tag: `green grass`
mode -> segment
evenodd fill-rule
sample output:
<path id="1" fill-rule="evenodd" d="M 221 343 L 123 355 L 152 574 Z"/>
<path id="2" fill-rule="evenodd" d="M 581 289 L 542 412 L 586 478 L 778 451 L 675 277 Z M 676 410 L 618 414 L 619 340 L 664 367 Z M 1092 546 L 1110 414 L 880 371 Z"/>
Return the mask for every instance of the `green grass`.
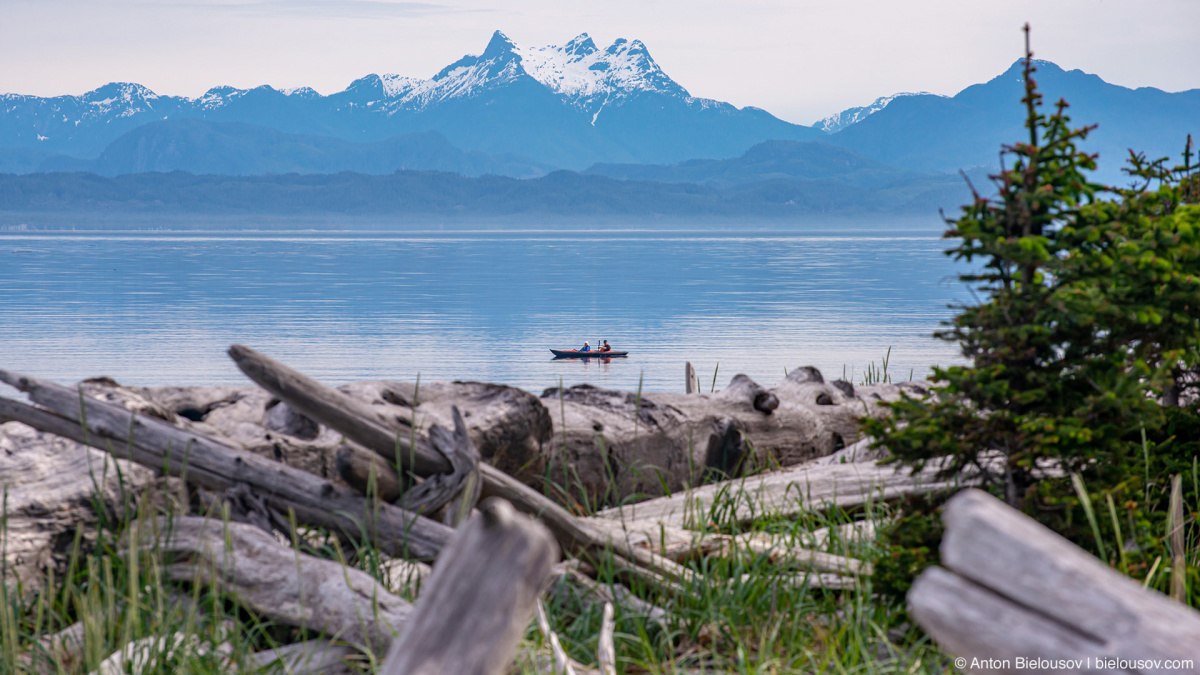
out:
<path id="1" fill-rule="evenodd" d="M 737 673 L 779 673 L 816 670 L 851 673 L 946 672 L 946 656 L 914 631 L 904 631 L 902 612 L 877 603 L 868 577 L 850 591 L 824 591 L 795 583 L 805 572 L 771 564 L 762 557 L 738 550 L 725 557 L 711 557 L 686 563 L 699 575 L 679 596 L 668 596 L 619 575 L 605 559 L 597 563 L 601 583 L 624 582 L 639 597 L 666 610 L 672 620 L 668 629 L 617 606 L 615 642 L 620 673 L 724 672 Z M 135 518 L 118 519 L 101 513 L 97 546 L 87 553 L 77 537 L 64 577 L 49 576 L 36 595 L 15 587 L 2 591 L 0 613 L 0 673 L 82 673 L 95 671 L 103 660 L 130 643 L 149 644 L 142 673 L 256 672 L 246 664 L 249 653 L 316 636 L 254 615 L 232 598 L 199 583 L 169 581 L 163 572 L 167 562 L 159 551 L 134 549 L 124 542 Z M 802 545 L 808 532 L 860 520 L 883 520 L 889 516 L 887 506 L 873 506 L 854 512 L 811 513 L 795 519 L 762 518 L 736 525 L 721 516 L 731 512 L 731 501 L 717 502 L 704 519 L 724 535 L 760 532 L 780 537 L 782 546 Z M 568 652 L 581 663 L 594 665 L 603 607 L 560 594 L 547 596 L 550 623 Z M 308 531 L 302 546 L 307 553 L 341 561 L 388 582 L 384 555 L 366 545 L 346 550 L 321 532 Z M 77 622 L 83 622 L 85 646 L 81 662 L 65 662 L 44 646 L 47 637 Z M 882 553 L 874 542 L 850 542 L 832 536 L 822 550 L 870 561 Z M 544 639 L 531 622 L 524 648 L 537 650 Z M 126 512 L 146 523 L 153 514 L 145 506 Z M 363 672 L 373 672 L 377 659 L 363 658 Z"/>
<path id="2" fill-rule="evenodd" d="M 766 557 L 735 549 L 730 555 L 699 559 L 686 564 L 697 573 L 695 583 L 686 585 L 683 593 L 673 598 L 631 582 L 634 593 L 667 611 L 677 624 L 666 630 L 640 617 L 617 612 L 616 646 L 619 664 L 627 673 L 719 672 L 742 673 L 782 673 L 818 671 L 849 673 L 947 672 L 948 657 L 907 625 L 900 609 L 879 604 L 868 576 L 852 589 L 837 592 L 807 587 L 801 583 L 806 577 L 805 570 L 770 563 Z M 749 523 L 735 524 L 721 521 L 720 515 L 733 512 L 730 503 L 716 502 L 705 520 L 716 525 L 713 531 L 731 535 L 762 533 L 774 536 L 782 548 L 804 547 L 809 532 L 862 520 L 884 522 L 891 516 L 885 506 L 872 505 L 852 513 L 836 510 L 789 519 L 762 517 Z M 593 663 L 602 608 L 569 603 L 549 604 L 552 625 L 570 654 L 583 663 Z M 875 541 L 845 541 L 832 535 L 820 550 L 873 562 L 882 552 Z M 599 578 L 604 583 L 615 579 L 611 569 L 602 569 Z"/>

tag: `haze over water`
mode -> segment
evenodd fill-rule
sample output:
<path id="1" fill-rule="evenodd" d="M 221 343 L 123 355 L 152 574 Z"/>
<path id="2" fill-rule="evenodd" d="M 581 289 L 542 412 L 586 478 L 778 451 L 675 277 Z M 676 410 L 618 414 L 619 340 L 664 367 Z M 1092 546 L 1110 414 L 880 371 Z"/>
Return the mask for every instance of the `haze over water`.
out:
<path id="1" fill-rule="evenodd" d="M 890 373 L 900 380 L 925 375 L 929 366 L 956 361 L 956 349 L 929 336 L 951 313 L 946 304 L 969 299 L 942 250 L 948 245 L 931 229 L 920 232 L 890 230 L 793 234 L 739 234 L 703 232 L 551 232 L 423 234 L 61 233 L 0 235 L 0 367 L 66 383 L 105 374 L 127 385 L 248 384 L 223 351 L 234 342 L 250 345 L 332 385 L 362 379 L 480 380 L 511 384 L 537 392 L 560 381 L 631 390 L 682 391 L 685 360 L 693 361 L 707 390 L 719 361 L 718 390 L 740 372 L 769 387 L 798 365 L 816 365 L 831 379 L 853 373 L 854 382 L 891 347 Z M 552 360 L 549 348 L 575 348 L 604 338 L 631 355 L 608 363 Z"/>

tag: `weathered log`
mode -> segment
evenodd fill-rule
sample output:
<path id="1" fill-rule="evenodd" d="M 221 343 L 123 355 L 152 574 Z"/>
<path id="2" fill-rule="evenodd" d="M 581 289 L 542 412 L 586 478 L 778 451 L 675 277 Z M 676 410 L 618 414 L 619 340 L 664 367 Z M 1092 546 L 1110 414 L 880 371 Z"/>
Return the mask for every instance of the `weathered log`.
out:
<path id="1" fill-rule="evenodd" d="M 761 533 L 748 533 L 734 538 L 731 553 L 736 554 L 739 549 L 765 558 L 774 565 L 799 567 L 824 572 L 855 576 L 872 574 L 872 568 L 870 564 L 857 559 L 818 551 L 790 544 L 785 537 L 774 537 Z"/>
<path id="2" fill-rule="evenodd" d="M 481 480 L 479 476 L 480 457 L 471 440 L 459 411 L 456 407 L 453 411 L 454 430 L 453 434 L 439 426 L 432 427 L 429 432 L 434 448 L 441 452 L 451 466 L 451 472 L 431 475 L 419 484 L 405 491 L 399 500 L 398 505 L 415 513 L 432 514 L 454 501 L 446 524 L 456 525 L 465 518 L 460 514 L 468 514 L 478 500 L 481 488 Z M 465 497 L 455 500 L 461 493 Z"/>
<path id="3" fill-rule="evenodd" d="M 453 429 L 453 407 L 460 408 L 474 444 L 484 460 L 530 483 L 542 474 L 545 462 L 541 445 L 549 439 L 551 425 L 548 413 L 535 395 L 509 386 L 474 382 L 444 382 L 422 383 L 419 388 L 409 382 L 364 381 L 345 384 L 336 390 L 402 427 L 404 441 L 436 425 Z M 175 414 L 177 424 L 211 437 L 228 440 L 231 444 L 327 478 L 336 476 L 336 454 L 345 441 L 342 435 L 257 385 L 135 388 L 109 384 L 109 390 L 127 399 L 149 399 Z M 395 447 L 385 459 L 390 466 L 396 462 Z M 313 426 L 319 430 L 315 438 L 307 438 Z M 281 404 L 287 413 L 281 424 Z"/>
<path id="4" fill-rule="evenodd" d="M 782 590 L 791 590 L 805 588 L 831 590 L 846 590 L 854 588 L 857 583 L 856 577 L 832 573 L 805 572 L 800 574 L 782 575 L 774 578 L 771 583 Z M 740 576 L 739 583 L 756 583 L 760 581 L 748 573 Z"/>
<path id="5" fill-rule="evenodd" d="M 187 661 L 190 654 L 199 656 L 214 653 L 224 658 L 221 666 L 229 670 L 233 664 L 229 657 L 232 650 L 231 645 L 225 642 L 212 647 L 208 643 L 201 641 L 197 635 L 178 632 L 160 636 L 148 636 L 129 642 L 99 663 L 96 669 L 89 675 L 141 675 L 161 662 L 173 660 L 181 662 Z"/>
<path id="6" fill-rule="evenodd" d="M 918 577 L 908 595 L 909 612 L 941 645 L 961 658 L 968 672 L 1015 673 L 1037 670 L 1042 672 L 1155 673 L 1200 673 L 1200 613 L 1143 587 L 1014 509 L 979 490 L 965 490 L 950 500 L 943 513 L 946 529 L 941 548 L 942 567 L 931 567 Z M 1030 665 L 1032 659 L 1045 659 L 1040 665 Z"/>
<path id="7" fill-rule="evenodd" d="M 451 530 L 444 525 L 385 503 L 374 503 L 348 489 L 307 473 L 236 449 L 163 422 L 132 413 L 124 408 L 86 397 L 61 386 L 0 369 L 0 379 L 28 393 L 30 398 L 60 415 L 5 399 L 5 414 L 35 428 L 103 449 L 114 448 L 119 457 L 186 479 L 202 487 L 220 492 L 245 482 L 274 509 L 282 513 L 293 512 L 299 522 L 320 526 L 356 539 L 366 536 L 392 556 L 432 559 L 449 538 Z M 87 429 L 82 428 L 75 419 L 82 405 L 86 413 Z"/>
<path id="8" fill-rule="evenodd" d="M 323 477 L 333 477 L 333 454 L 342 443 L 337 435 L 322 428 L 260 389 L 252 387 L 213 386 L 141 388 L 122 385 L 107 377 L 86 379 L 71 389 L 82 390 L 85 395 L 220 441 Z"/>
<path id="9" fill-rule="evenodd" d="M 623 539 L 631 546 L 644 548 L 679 562 L 712 555 L 728 556 L 741 553 L 764 557 L 773 565 L 806 568 L 821 572 L 855 575 L 871 574 L 871 566 L 858 559 L 817 551 L 807 544 L 803 534 L 798 538 L 783 536 L 773 536 L 758 532 L 747 533 L 733 536 L 692 531 L 667 524 L 645 520 L 624 521 L 597 517 L 588 522 L 614 539 Z"/>
<path id="10" fill-rule="evenodd" d="M 270 668 L 275 664 L 282 666 L 283 671 L 289 675 L 351 675 L 360 671 L 348 663 L 359 654 L 358 650 L 346 645 L 336 644 L 326 639 L 317 639 L 282 646 L 277 648 L 260 651 L 249 655 L 249 664 L 258 669 Z"/>
<path id="11" fill-rule="evenodd" d="M 690 394 L 697 393 L 699 388 L 696 373 L 694 367 L 689 360 L 685 365 L 685 394 Z"/>
<path id="12" fill-rule="evenodd" d="M 328 387 L 312 389 L 313 380 L 247 347 L 235 345 L 228 351 L 243 372 L 296 411 L 324 425 L 343 431 L 354 419 L 368 421 L 350 438 L 394 462 L 398 443 L 402 461 L 420 476 L 449 472 L 446 461 L 434 453 L 418 427 L 431 420 L 450 428 L 450 406 L 459 405 L 484 460 L 532 485 L 547 477 L 572 492 L 578 490 L 592 499 L 616 499 L 635 494 L 652 495 L 700 483 L 709 471 L 709 461 L 752 466 L 787 465 L 827 454 L 858 440 L 858 419 L 885 414 L 878 402 L 897 399 L 904 390 L 916 394 L 925 391 L 923 383 L 882 384 L 849 389 L 853 395 L 825 382 L 815 368 L 797 368 L 778 386 L 764 389 L 744 376 L 735 377 L 728 388 L 718 393 L 696 395 L 616 392 L 586 386 L 546 390 L 539 401 L 518 390 L 500 388 L 479 394 L 505 400 L 504 408 L 477 408 L 470 418 L 473 403 L 462 398 L 464 383 L 421 385 L 419 394 L 414 386 L 397 383 L 356 383 L 335 391 Z M 741 448 L 754 447 L 754 456 L 732 458 L 729 452 L 707 452 L 714 439 L 732 438 L 731 429 L 749 442 Z M 516 447 L 508 453 L 497 448 Z"/>
<path id="13" fill-rule="evenodd" d="M 816 549 L 824 549 L 831 540 L 845 544 L 850 543 L 874 541 L 878 533 L 876 520 L 864 520 L 849 523 L 835 527 L 824 527 L 800 535 L 800 540 L 803 545 Z"/>
<path id="14" fill-rule="evenodd" d="M 822 465 L 814 463 L 703 486 L 669 496 L 601 511 L 596 516 L 629 523 L 643 521 L 653 528 L 658 523 L 684 529 L 705 524 L 716 515 L 722 523 L 744 523 L 763 516 L 785 517 L 833 506 L 851 508 L 873 501 L 892 499 L 900 495 L 944 490 L 970 483 L 970 478 L 960 482 L 936 480 L 937 467 L 930 465 L 921 472 L 913 474 L 906 469 L 869 463 L 853 463 Z M 713 509 L 719 509 L 719 514 L 712 513 Z"/>
<path id="15" fill-rule="evenodd" d="M 696 395 L 642 393 L 643 408 L 635 415 L 636 394 L 571 388 L 560 403 L 550 389 L 546 398 L 501 385 L 468 382 L 436 383 L 354 382 L 335 390 L 382 420 L 391 440 L 384 461 L 395 464 L 396 440 L 421 443 L 432 424 L 452 428 L 452 407 L 459 407 L 482 459 L 539 491 L 547 477 L 570 492 L 612 502 L 636 495 L 653 496 L 703 482 L 710 471 L 709 461 L 758 469 L 772 465 L 789 465 L 834 451 L 857 440 L 857 418 L 884 413 L 875 403 L 893 399 L 906 390 L 918 395 L 925 390 L 921 382 L 852 387 L 844 383 L 825 383 L 814 368 L 795 369 L 784 382 L 747 397 L 734 382 L 719 393 Z M 337 478 L 336 457 L 343 435 L 269 391 L 251 386 L 128 388 L 104 378 L 83 383 L 86 392 L 192 431 L 326 478 Z M 779 404 L 768 414 L 758 408 L 770 408 L 772 395 Z"/>
<path id="16" fill-rule="evenodd" d="M 448 460 L 434 448 L 424 434 L 405 433 L 414 429 L 411 415 L 386 420 L 368 405 L 332 388 L 327 387 L 281 363 L 245 346 L 234 344 L 227 353 L 246 376 L 303 414 L 342 433 L 388 460 L 396 460 L 403 467 L 421 476 L 451 472 L 452 468 Z"/>
<path id="17" fill-rule="evenodd" d="M 381 671 L 385 675 L 410 675 L 450 673 L 488 675 L 505 671 L 513 660 L 518 642 L 532 617 L 537 599 L 546 585 L 559 552 L 550 534 L 535 522 L 516 513 L 505 501 L 492 499 L 481 505 L 480 514 L 470 519 L 443 552 L 408 624 L 390 651 Z"/>
<path id="18" fill-rule="evenodd" d="M 677 562 L 682 562 L 713 553 L 723 548 L 729 538 L 722 535 L 707 534 L 649 520 L 626 521 L 596 516 L 584 519 L 588 526 L 598 531 L 609 541 L 621 543 L 625 546 L 647 550 Z"/>
<path id="19" fill-rule="evenodd" d="M 355 444 L 345 443 L 337 451 L 335 460 L 338 475 L 355 491 L 363 495 L 375 495 L 384 502 L 393 503 L 400 498 L 403 491 L 399 477 L 393 466 L 376 454 L 362 449 Z"/>
<path id="20" fill-rule="evenodd" d="M 773 393 L 765 389 L 743 374 L 739 374 L 734 377 L 722 393 L 726 399 L 742 398 L 750 402 L 753 408 L 765 414 L 771 414 L 779 405 L 778 397 Z"/>
<path id="21" fill-rule="evenodd" d="M 247 347 L 235 344 L 228 352 L 243 372 L 296 409 L 337 430 L 386 459 L 395 455 L 399 444 L 402 464 L 415 471 L 451 469 L 448 463 L 421 434 L 404 434 L 403 421 L 383 417 L 367 406 L 293 369 Z M 594 554 L 611 546 L 620 554 L 638 565 L 675 579 L 690 576 L 687 569 L 646 551 L 613 542 L 546 497 L 491 465 L 481 463 L 482 497 L 501 497 L 523 512 L 535 516 L 549 528 L 563 549 L 580 555 Z M 443 462 L 435 463 L 434 454 Z"/>
<path id="22" fill-rule="evenodd" d="M 379 566 L 384 575 L 384 581 L 387 587 L 394 593 L 403 597 L 416 597 L 424 586 L 432 572 L 432 568 L 429 564 L 400 558 L 386 558 L 381 560 Z"/>
<path id="23" fill-rule="evenodd" d="M 207 583 L 235 596 L 250 610 L 288 625 L 306 628 L 326 636 L 383 654 L 412 613 L 412 605 L 387 590 L 366 573 L 329 560 L 322 560 L 293 550 L 251 525 L 197 517 L 176 517 L 136 523 L 132 535 L 141 547 L 155 547 L 167 557 L 166 576 L 174 581 Z"/>
<path id="24" fill-rule="evenodd" d="M 699 484 L 718 474 L 738 475 L 742 469 L 792 465 L 832 453 L 859 440 L 859 422 L 862 417 L 888 414 L 878 403 L 899 398 L 904 390 L 919 395 L 926 386 L 922 383 L 884 384 L 851 388 L 852 395 L 822 380 L 816 368 L 799 368 L 774 388 L 763 388 L 744 375 L 735 376 L 726 389 L 712 394 L 634 393 L 602 389 L 589 385 L 546 389 L 541 400 L 551 410 L 554 428 L 547 459 L 549 480 L 587 498 L 592 503 L 615 502 L 632 495 L 657 495 Z"/>
<path id="25" fill-rule="evenodd" d="M 614 638 L 615 622 L 612 603 L 605 603 L 597 649 L 597 661 L 603 675 L 616 675 L 616 659 Z"/>
<path id="26" fill-rule="evenodd" d="M 58 579 L 63 577 L 78 533 L 82 555 L 90 551 L 96 539 L 97 504 L 111 516 L 123 516 L 127 505 L 135 509 L 143 494 L 155 481 L 153 472 L 75 442 L 18 423 L 14 410 L 21 403 L 0 397 L 0 510 L 4 510 L 5 523 L 0 535 L 0 548 L 3 552 L 4 584 L 12 592 L 20 585 L 25 595 L 36 593 L 45 581 L 47 570 L 53 569 Z"/>
<path id="27" fill-rule="evenodd" d="M 84 666 L 86 627 L 83 622 L 79 621 L 53 634 L 42 636 L 26 651 L 17 655 L 18 672 L 24 672 L 40 675 L 53 675 L 64 672 L 76 672 Z"/>

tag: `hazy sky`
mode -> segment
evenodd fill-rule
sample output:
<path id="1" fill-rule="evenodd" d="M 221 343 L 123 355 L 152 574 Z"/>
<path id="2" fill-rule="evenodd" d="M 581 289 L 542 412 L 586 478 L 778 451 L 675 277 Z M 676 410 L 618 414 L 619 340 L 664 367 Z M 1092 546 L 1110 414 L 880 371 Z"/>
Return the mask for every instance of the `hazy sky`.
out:
<path id="1" fill-rule="evenodd" d="M 789 121 L 807 124 L 833 112 L 903 90 L 949 94 L 998 74 L 1022 54 L 1021 24 L 1032 22 L 1036 56 L 1128 86 L 1155 86 L 1172 92 L 1200 87 L 1200 0 L 858 0 L 850 2 L 797 0 L 520 0 L 488 3 L 483 0 L 0 0 L 0 92 L 46 95 L 78 94 L 111 81 L 136 81 L 162 94 L 197 96 L 212 86 L 312 86 L 325 95 L 338 91 L 363 74 L 392 72 L 426 78 L 464 54 L 480 54 L 493 30 L 500 29 L 521 45 L 560 44 L 585 31 L 602 47 L 619 37 L 642 39 L 665 72 L 694 95 L 761 107 Z"/>

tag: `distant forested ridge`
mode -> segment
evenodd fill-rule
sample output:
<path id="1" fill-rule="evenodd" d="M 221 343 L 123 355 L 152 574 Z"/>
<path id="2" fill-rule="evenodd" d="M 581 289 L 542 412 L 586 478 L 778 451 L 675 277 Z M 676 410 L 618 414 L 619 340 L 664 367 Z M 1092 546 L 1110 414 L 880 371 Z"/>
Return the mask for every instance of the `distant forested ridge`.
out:
<path id="1" fill-rule="evenodd" d="M 357 174 L 256 176 L 195 175 L 182 172 L 134 174 L 108 178 L 84 172 L 0 176 L 0 213 L 150 214 L 307 215 L 317 214 L 374 215 L 431 214 L 486 217 L 511 215 L 584 216 L 749 217 L 786 220 L 813 214 L 865 215 L 934 213 L 939 206 L 960 204 L 969 192 L 960 177 L 930 176 L 872 189 L 828 181 L 779 178 L 723 187 L 642 180 L 625 180 L 561 171 L 540 178 L 523 180 L 490 175 L 478 177 L 431 171 L 400 171 L 386 176 Z"/>

